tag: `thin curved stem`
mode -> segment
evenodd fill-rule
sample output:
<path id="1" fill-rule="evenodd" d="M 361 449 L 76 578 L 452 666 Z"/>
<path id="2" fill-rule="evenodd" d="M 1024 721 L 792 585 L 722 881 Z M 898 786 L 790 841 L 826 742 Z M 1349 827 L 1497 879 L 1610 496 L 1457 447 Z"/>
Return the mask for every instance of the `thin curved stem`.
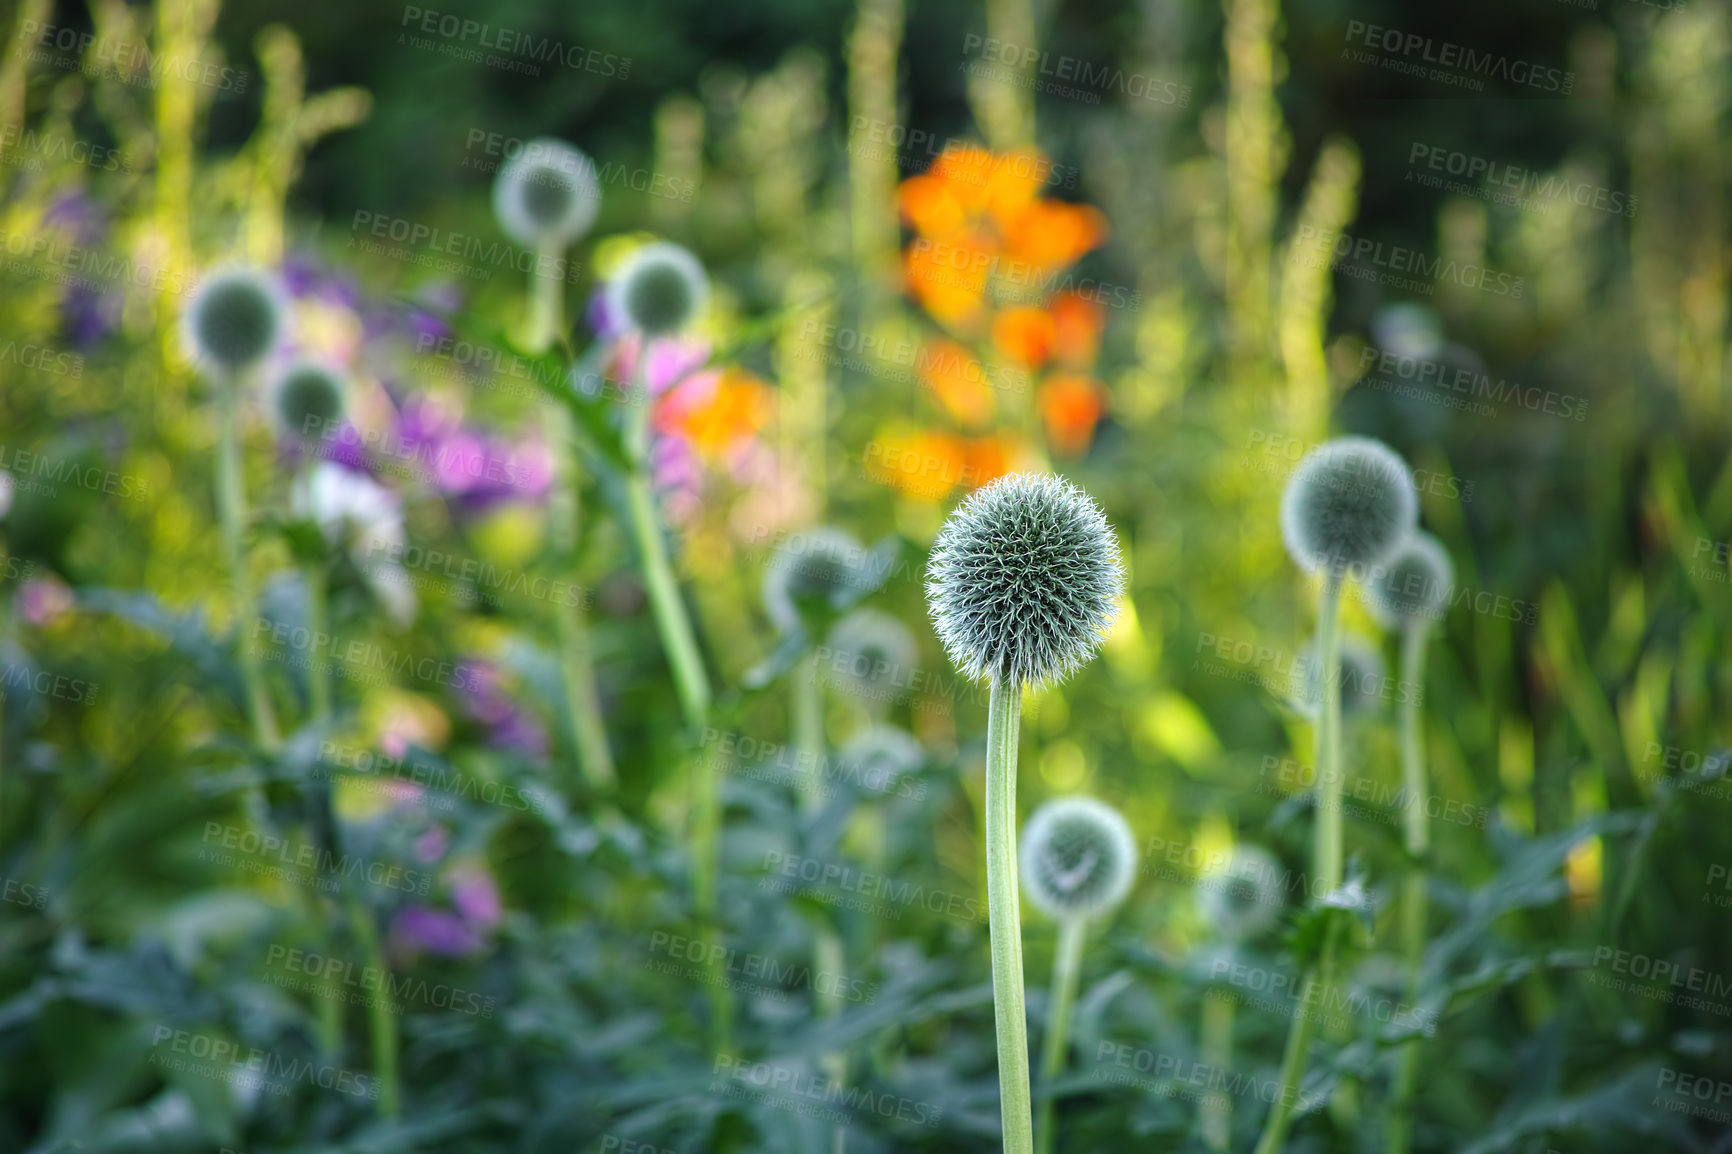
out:
<path id="1" fill-rule="evenodd" d="M 1417 1004 L 1428 917 L 1427 862 L 1429 851 L 1429 831 L 1426 799 L 1429 789 L 1423 746 L 1422 684 L 1429 623 L 1421 617 L 1408 623 L 1402 637 L 1402 680 L 1406 695 L 1401 712 L 1401 745 L 1405 810 L 1404 832 L 1406 848 L 1411 859 L 1403 887 L 1402 910 L 1402 940 L 1410 1004 Z M 1411 1037 L 1399 1051 L 1386 1144 L 1389 1154 L 1407 1154 L 1412 1128 L 1412 1108 L 1420 1054 L 1420 1040 Z"/>
<path id="2" fill-rule="evenodd" d="M 1211 992 L 1205 995 L 1202 1009 L 1201 1046 L 1203 1061 L 1216 1072 L 1224 1074 L 1232 1065 L 1235 1002 L 1221 993 Z M 1229 1095 L 1215 1090 L 1205 1095 L 1201 1103 L 1201 1128 L 1205 1147 L 1213 1151 L 1226 1151 L 1230 1149 L 1232 1109 Z"/>
<path id="3" fill-rule="evenodd" d="M 1047 1033 L 1044 1040 L 1041 1067 L 1043 1095 L 1036 1132 L 1038 1154 L 1051 1154 L 1055 1141 L 1053 1083 L 1062 1071 L 1068 1051 L 1070 1028 L 1079 979 L 1084 937 L 1085 921 L 1081 918 L 1065 918 L 1060 925 L 1049 1004 Z"/>
<path id="4" fill-rule="evenodd" d="M 303 574 L 307 601 L 306 610 L 309 631 L 312 636 L 315 656 L 324 637 L 328 636 L 328 619 L 325 569 L 322 560 L 305 563 Z M 330 680 L 316 659 L 307 665 L 309 702 L 312 719 L 316 725 L 323 726 L 331 722 L 333 705 Z"/>
<path id="5" fill-rule="evenodd" d="M 390 973 L 372 912 L 351 892 L 346 896 L 353 930 L 368 965 L 379 973 L 381 980 L 369 1003 L 369 1036 L 375 1076 L 379 1083 L 378 1112 L 382 1118 L 396 1118 L 400 1112 L 400 1086 L 398 1072 L 398 1046 L 397 1027 L 392 999 Z"/>
<path id="6" fill-rule="evenodd" d="M 259 655 L 243 634 L 256 617 L 256 602 L 243 541 L 247 517 L 240 447 L 239 415 L 241 380 L 225 380 L 218 385 L 221 419 L 216 480 L 219 511 L 235 604 L 237 651 L 249 716 L 256 743 L 268 750 L 275 750 L 279 740 L 275 715 L 264 685 Z"/>
<path id="7" fill-rule="evenodd" d="M 1015 787 L 1022 685 L 1005 683 L 1002 677 L 993 677 L 989 702 L 986 771 L 986 855 L 990 940 L 1004 1154 L 1033 1154 L 1033 1143 L 1026 1019 L 1024 999 L 1017 864 Z"/>
<path id="8" fill-rule="evenodd" d="M 602 717 L 583 594 L 579 591 L 573 604 L 554 603 L 553 609 L 573 752 L 589 785 L 596 788 L 610 788 L 618 781 Z M 553 565 L 566 576 L 575 576 L 580 509 L 575 465 L 572 454 L 570 416 L 561 406 L 550 401 L 545 406 L 545 419 L 556 454 L 556 476 L 549 502 L 549 534 Z M 579 590 L 574 580 L 568 587 Z"/>
<path id="9" fill-rule="evenodd" d="M 1314 886 L 1325 898 L 1341 885 L 1343 869 L 1342 800 L 1343 785 L 1340 761 L 1341 700 L 1338 623 L 1342 576 L 1332 571 L 1326 575 L 1319 597 L 1316 649 L 1321 666 L 1318 677 L 1321 699 L 1315 731 L 1317 808 L 1314 851 Z M 1319 989 L 1327 990 L 1333 978 L 1335 935 L 1332 921 L 1320 959 L 1306 975 L 1283 1057 L 1280 1093 L 1272 1106 L 1256 1154 L 1277 1154 L 1283 1144 L 1295 1102 L 1306 1071 L 1317 1015 L 1308 1010 Z"/>

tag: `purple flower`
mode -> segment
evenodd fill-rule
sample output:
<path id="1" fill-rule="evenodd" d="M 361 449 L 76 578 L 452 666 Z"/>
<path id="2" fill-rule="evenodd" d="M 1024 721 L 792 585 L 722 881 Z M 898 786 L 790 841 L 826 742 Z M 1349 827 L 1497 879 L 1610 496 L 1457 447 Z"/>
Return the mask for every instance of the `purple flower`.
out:
<path id="1" fill-rule="evenodd" d="M 402 957 L 411 957 L 422 951 L 450 957 L 462 957 L 476 952 L 483 946 L 482 937 L 456 914 L 418 905 L 403 908 L 396 916 L 390 930 L 392 954 Z"/>
<path id="2" fill-rule="evenodd" d="M 471 659 L 463 663 L 470 692 L 463 702 L 464 711 L 489 731 L 488 743 L 492 748 L 518 751 L 540 760 L 546 757 L 549 747 L 547 733 L 538 720 L 522 709 L 504 687 L 498 665 L 484 659 Z"/>

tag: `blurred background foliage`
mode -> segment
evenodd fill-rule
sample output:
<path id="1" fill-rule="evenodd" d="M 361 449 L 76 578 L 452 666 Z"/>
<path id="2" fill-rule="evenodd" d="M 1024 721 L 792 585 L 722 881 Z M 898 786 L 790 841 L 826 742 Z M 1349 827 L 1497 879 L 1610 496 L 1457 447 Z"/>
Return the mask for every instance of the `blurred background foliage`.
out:
<path id="1" fill-rule="evenodd" d="M 1233 966 L 1289 976 L 1303 968 L 1303 884 L 1280 928 L 1234 943 L 1197 908 L 1198 866 L 1252 843 L 1305 870 L 1312 813 L 1281 759 L 1308 763 L 1312 736 L 1284 678 L 1311 631 L 1311 592 L 1282 550 L 1275 511 L 1292 452 L 1343 430 L 1383 437 L 1429 477 L 1420 508 L 1472 596 L 1437 629 L 1424 689 L 1435 791 L 1488 821 L 1435 822 L 1416 1150 L 1726 1150 L 1725 1125 L 1679 1110 L 1679 1076 L 1732 1082 L 1725 997 L 1706 1007 L 1614 990 L 1617 957 L 1649 957 L 1726 985 L 1727 788 L 1720 780 L 1732 503 L 1726 443 L 1727 6 L 1522 3 L 1416 10 L 1392 3 L 819 3 L 466 5 L 462 17 L 587 47 L 630 66 L 520 74 L 400 43 L 416 5 L 14 2 L 0 72 L 0 467 L 8 470 L 0 782 L 0 1150 L 601 1150 L 627 1138 L 682 1152 L 823 1149 L 834 1127 L 775 1102 L 734 1097 L 722 1058 L 817 1074 L 922 1108 L 920 1124 L 849 1108 L 849 1150 L 993 1150 L 998 1105 L 987 960 L 980 863 L 982 695 L 956 683 L 927 626 L 919 576 L 935 528 L 966 489 L 1012 467 L 1057 467 L 1096 496 L 1121 534 L 1133 582 L 1103 660 L 1025 705 L 1021 807 L 1084 791 L 1122 807 L 1148 856 L 1130 904 L 1089 945 L 1059 1150 L 1250 1148 L 1267 1102 L 1231 1094 L 1225 1147 L 1181 1081 L 1196 1065 L 1272 1079 L 1289 1019 L 1252 1003 Z M 624 517 L 621 476 L 579 454 L 577 549 L 558 553 L 554 478 L 573 446 L 544 408 L 545 360 L 509 351 L 524 277 L 487 260 L 456 274 L 365 247 L 379 219 L 504 243 L 491 214 L 492 137 L 569 139 L 603 164 L 686 182 L 689 199 L 610 185 L 567 289 L 580 363 L 624 379 L 629 361 L 590 294 L 648 234 L 687 244 L 709 268 L 717 298 L 682 367 L 655 367 L 658 493 L 718 700 L 701 734 L 680 717 Z M 294 298 L 293 342 L 352 375 L 351 424 L 381 440 L 344 458 L 374 482 L 407 551 L 329 550 L 331 631 L 385 657 L 343 665 L 328 721 L 274 629 L 305 621 L 290 484 L 312 465 L 255 410 L 246 431 L 261 620 L 235 620 L 213 510 L 214 407 L 174 338 L 183 291 L 201 269 L 238 258 L 279 268 Z M 816 731 L 799 732 L 798 701 L 831 614 L 779 635 L 760 593 L 775 548 L 836 524 L 879 558 L 866 604 L 904 622 L 919 654 L 888 700 L 828 679 Z M 1330 1015 L 1292 1151 L 1383 1149 L 1397 1026 L 1374 1015 Z M 465 571 L 468 562 L 581 585 L 617 787 L 581 776 L 552 603 Z M 1568 97 L 1501 83 L 1470 93 L 1354 59 L 1354 20 L 1570 72 Z M 1348 970 L 1353 991 L 1401 996 L 1392 901 L 1407 863 L 1389 804 L 1349 812 L 1348 844 L 1377 903 Z M 1160 79 L 1168 100 L 1075 100 L 969 76 L 974 35 Z M 1538 212 L 1421 185 L 1416 144 L 1625 194 L 1631 215 L 1551 200 Z M 48 24 L 242 70 L 245 89 L 98 74 L 31 58 L 22 30 Z M 1579 421 L 1507 402 L 1466 412 L 1365 379 L 1366 349 L 1395 349 L 1576 401 Z M 909 789 L 803 798 L 788 758 L 843 746 L 883 719 L 920 739 Z M 1342 232 L 1519 277 L 1520 294 L 1378 284 L 1376 264 L 1318 261 L 1304 238 Z M 825 998 L 810 975 L 718 992 L 714 970 L 672 961 L 659 931 L 794 965 L 819 954 L 875 991 L 866 1001 Z M 1124 307 L 920 273 L 921 245 L 955 245 L 1121 288 Z M 249 872 L 212 851 L 251 834 L 418 876 L 416 883 L 338 886 Z M 793 857 L 875 872 L 946 900 L 861 911 L 835 886 L 778 893 L 777 868 Z M 295 989 L 291 949 L 363 966 L 377 951 L 403 989 L 383 1030 L 346 977 Z M 721 883 L 710 908 L 693 885 L 695 764 L 722 771 Z M 272 749 L 247 734 L 236 645 L 261 644 L 286 740 Z M 268 1054 L 272 1075 L 223 1079 L 164 1065 L 195 1037 Z M 1396 787 L 1395 714 L 1386 707 L 1350 735 L 1356 781 Z M 291 1072 L 342 1070 L 380 1087 L 382 1039 L 398 1054 L 396 1106 Z M 1054 931 L 1025 920 L 1032 1029 L 1041 1031 Z M 1111 1085 L 1108 1042 L 1180 1064 L 1135 1086 Z M 477 340 L 522 356 L 516 376 L 439 355 L 442 340 Z M 871 148 L 876 123 L 932 133 L 932 149 Z M 421 766 L 406 784 L 355 767 L 357 753 Z M 1075 175 L 1043 187 L 1015 177 L 1019 155 Z M 124 163 L 82 162 L 54 141 L 113 148 Z M 484 472 L 422 469 L 428 445 Z M 1239 997 L 1222 1043 L 1207 1006 Z M 80 358 L 31 368 L 10 346 Z M 1348 627 L 1377 636 L 1350 599 Z"/>

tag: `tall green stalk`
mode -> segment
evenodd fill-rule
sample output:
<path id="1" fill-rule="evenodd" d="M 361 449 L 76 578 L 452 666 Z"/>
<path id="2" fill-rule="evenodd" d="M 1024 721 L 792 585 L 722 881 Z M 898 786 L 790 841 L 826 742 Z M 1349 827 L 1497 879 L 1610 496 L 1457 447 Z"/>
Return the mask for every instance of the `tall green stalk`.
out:
<path id="1" fill-rule="evenodd" d="M 1223 1073 L 1231 1068 L 1232 1062 L 1235 1004 L 1231 998 L 1215 991 L 1205 994 L 1202 1008 L 1201 1049 L 1204 1063 L 1215 1071 Z M 1230 1148 L 1232 1111 L 1230 1098 L 1222 1091 L 1206 1094 L 1200 1106 L 1202 1135 L 1206 1149 L 1225 1152 Z"/>
<path id="2" fill-rule="evenodd" d="M 309 633 L 315 638 L 328 634 L 327 583 L 324 561 L 308 561 L 303 567 L 303 577 L 306 593 L 306 614 Z M 336 1054 L 340 1049 L 343 1031 L 343 1005 L 336 997 L 320 997 L 315 1008 L 317 1030 L 322 1050 L 328 1054 Z M 319 669 L 316 657 L 307 666 L 309 704 L 313 726 L 324 731 L 334 715 L 330 679 Z M 319 936 L 327 950 L 331 944 L 331 935 L 326 924 L 322 899 L 315 893 L 310 900 L 310 913 Z M 318 792 L 316 804 L 323 806 L 325 827 L 334 830 L 336 824 L 330 813 L 330 785 L 322 783 L 311 788 Z"/>
<path id="3" fill-rule="evenodd" d="M 536 263 L 529 273 L 530 299 L 524 342 L 530 352 L 539 354 L 547 350 L 558 337 L 563 315 L 563 276 L 546 275 L 552 270 L 561 269 L 562 246 L 544 242 L 538 246 Z"/>
<path id="4" fill-rule="evenodd" d="M 397 1118 L 400 1112 L 400 1087 L 398 1071 L 398 1048 L 397 1025 L 390 993 L 391 981 L 380 938 L 372 913 L 351 891 L 345 891 L 353 929 L 368 966 L 375 968 L 381 977 L 379 988 L 369 1001 L 369 1036 L 375 1077 L 379 1082 L 378 1113 L 382 1118 Z"/>
<path id="5" fill-rule="evenodd" d="M 1428 813 L 1425 800 L 1429 790 L 1423 745 L 1421 684 L 1430 623 L 1422 617 L 1408 619 L 1402 634 L 1402 678 L 1407 695 L 1402 707 L 1400 732 L 1405 810 L 1404 839 L 1411 862 L 1404 882 L 1402 905 L 1402 941 L 1410 1004 L 1417 1004 L 1428 917 L 1427 875 L 1429 848 Z M 1420 1053 L 1419 1038 L 1410 1038 L 1402 1047 L 1398 1059 L 1387 1138 L 1388 1154 L 1407 1154 L 1412 1128 L 1412 1107 Z"/>
<path id="6" fill-rule="evenodd" d="M 244 634 L 256 617 L 256 601 L 243 542 L 247 517 L 241 457 L 239 423 L 241 380 L 223 380 L 218 387 L 221 418 L 216 481 L 219 513 L 235 602 L 237 651 L 250 721 L 256 743 L 268 750 L 275 749 L 279 740 L 276 718 L 264 685 L 259 656 Z"/>
<path id="7" fill-rule="evenodd" d="M 1016 830 L 1015 786 L 1022 687 L 995 675 L 991 681 L 987 741 L 985 808 L 989 925 L 1004 1154 L 1034 1154 L 1023 977 Z"/>
<path id="8" fill-rule="evenodd" d="M 1319 600 L 1316 649 L 1321 661 L 1320 678 L 1321 699 L 1316 727 L 1317 810 L 1314 852 L 1314 886 L 1325 898 L 1341 885 L 1343 870 L 1342 808 L 1341 801 L 1343 786 L 1340 761 L 1341 702 L 1338 618 L 1342 578 L 1332 570 L 1326 573 Z M 1333 979 L 1336 936 L 1333 919 L 1318 961 L 1306 975 L 1285 1050 L 1281 1074 L 1281 1091 L 1272 1107 L 1255 1154 L 1277 1154 L 1283 1144 L 1306 1069 L 1318 1015 L 1308 1009 L 1320 990 L 1327 991 Z"/>
<path id="9" fill-rule="evenodd" d="M 1044 1094 L 1036 1130 L 1038 1151 L 1042 1154 L 1050 1154 L 1054 1146 L 1054 1123 L 1055 1103 L 1051 1086 L 1062 1071 L 1068 1050 L 1069 1036 L 1079 979 L 1085 926 L 1085 918 L 1071 917 L 1061 920 L 1049 1004 L 1048 1025 L 1043 1045 L 1041 1072 Z"/>
<path id="10" fill-rule="evenodd" d="M 601 712 L 586 612 L 580 596 L 576 605 L 553 605 L 573 752 L 591 788 L 610 788 L 617 780 Z M 549 502 L 549 532 L 553 564 L 568 577 L 576 575 L 577 531 L 580 513 L 576 473 L 570 446 L 571 434 L 569 413 L 550 401 L 544 409 L 557 456 L 556 478 Z"/>
<path id="11" fill-rule="evenodd" d="M 821 807 L 822 760 L 825 752 L 822 688 L 818 680 L 819 668 L 816 654 L 803 659 L 792 672 L 791 726 L 797 758 L 796 765 L 810 766 L 815 778 L 800 785 L 802 810 L 810 815 Z M 815 931 L 813 972 L 815 997 L 821 1018 L 832 1019 L 841 1014 L 840 988 L 833 982 L 829 995 L 816 992 L 817 975 L 828 974 L 839 981 L 846 961 L 841 939 L 824 912 L 818 912 Z M 832 1050 L 820 1055 L 819 1061 L 827 1076 L 839 1087 L 846 1081 L 847 1058 L 845 1053 Z M 833 1133 L 832 1154 L 842 1154 L 846 1144 L 846 1126 L 838 1124 Z"/>

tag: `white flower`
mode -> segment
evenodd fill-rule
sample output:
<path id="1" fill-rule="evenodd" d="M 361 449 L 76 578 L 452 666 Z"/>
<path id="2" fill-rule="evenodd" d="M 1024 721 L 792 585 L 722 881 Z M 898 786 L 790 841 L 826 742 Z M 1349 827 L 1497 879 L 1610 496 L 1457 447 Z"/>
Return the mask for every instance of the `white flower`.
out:
<path id="1" fill-rule="evenodd" d="M 414 616 L 418 605 L 409 577 L 398 562 L 405 539 L 400 497 L 370 478 L 330 462 L 319 462 L 296 482 L 291 498 L 291 508 L 297 517 L 315 522 L 326 539 L 354 557 L 372 593 L 398 625 L 407 625 Z"/>

